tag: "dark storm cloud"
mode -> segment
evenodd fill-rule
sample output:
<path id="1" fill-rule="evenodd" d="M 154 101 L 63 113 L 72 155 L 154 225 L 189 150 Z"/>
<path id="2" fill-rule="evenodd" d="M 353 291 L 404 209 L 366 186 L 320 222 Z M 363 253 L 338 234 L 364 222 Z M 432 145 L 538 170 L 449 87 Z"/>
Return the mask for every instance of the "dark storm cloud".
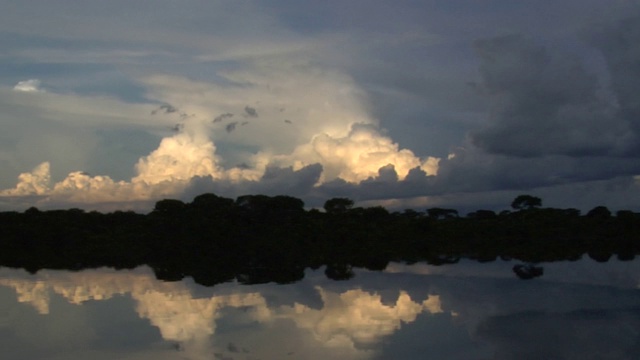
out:
<path id="1" fill-rule="evenodd" d="M 481 89 L 488 96 L 492 106 L 488 125 L 470 136 L 475 145 L 491 153 L 527 157 L 541 156 L 551 154 L 577 156 L 616 155 L 626 153 L 633 139 L 626 122 L 616 116 L 614 105 L 608 103 L 599 95 L 600 85 L 596 76 L 588 72 L 576 56 L 552 53 L 528 38 L 513 35 L 477 41 L 476 46 L 480 61 Z"/>
<path id="2" fill-rule="evenodd" d="M 556 155 L 524 159 L 519 157 L 488 154 L 477 149 L 459 150 L 452 159 L 441 159 L 438 176 L 430 176 L 418 168 L 412 169 L 403 180 L 399 180 L 394 167 L 390 165 L 380 168 L 377 176 L 356 184 L 337 179 L 308 190 L 317 199 L 327 199 L 333 197 L 349 197 L 359 202 L 389 199 L 400 199 L 399 206 L 406 207 L 401 201 L 427 196 L 432 198 L 429 203 L 461 209 L 462 213 L 483 207 L 500 210 L 508 208 L 511 200 L 521 193 L 531 192 L 542 195 L 547 206 L 564 207 L 575 207 L 586 210 L 602 203 L 615 209 L 634 207 L 632 197 L 640 192 L 640 187 L 633 178 L 634 174 L 640 173 L 640 163 L 635 159 L 628 157 L 575 157 Z"/>
<path id="3" fill-rule="evenodd" d="M 433 194 L 439 192 L 436 182 L 436 177 L 427 175 L 424 171 L 419 168 L 415 168 L 409 171 L 408 175 L 403 180 L 399 180 L 397 173 L 392 164 L 379 168 L 377 177 L 371 177 L 363 181 L 359 184 L 349 183 L 339 178 L 316 187 L 313 189 L 315 197 L 321 199 L 327 199 L 333 197 L 346 197 L 351 198 L 357 201 L 363 201 L 380 200 L 393 198 L 398 199 L 404 199 Z"/>
<path id="4" fill-rule="evenodd" d="M 640 163 L 635 159 L 627 157 L 574 157 L 563 155 L 551 155 L 533 158 L 523 158 L 501 155 L 491 155 L 472 149 L 468 151 L 458 151 L 453 159 L 441 159 L 436 185 L 437 190 L 450 191 L 484 191 L 526 189 L 567 184 L 576 182 L 602 180 L 620 176 L 632 176 L 640 172 Z"/>
<path id="5" fill-rule="evenodd" d="M 591 43 L 600 50 L 606 62 L 611 80 L 611 88 L 616 98 L 619 108 L 619 117 L 629 122 L 634 131 L 636 136 L 634 148 L 636 154 L 640 154 L 640 142 L 637 137 L 640 132 L 640 86 L 640 11 L 636 10 L 622 18 L 605 24 L 600 24 L 588 33 L 588 37 Z"/>

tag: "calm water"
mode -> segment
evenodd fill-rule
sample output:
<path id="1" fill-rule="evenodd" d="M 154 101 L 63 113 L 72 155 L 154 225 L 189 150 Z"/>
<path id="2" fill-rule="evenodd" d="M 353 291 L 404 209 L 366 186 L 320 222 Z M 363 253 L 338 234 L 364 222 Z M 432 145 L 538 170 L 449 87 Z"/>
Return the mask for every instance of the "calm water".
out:
<path id="1" fill-rule="evenodd" d="M 189 280 L 168 283 L 156 280 L 150 269 L 144 267 L 129 271 L 105 269 L 78 272 L 42 271 L 34 275 L 18 270 L 0 268 L 0 359 L 366 359 L 640 359 L 640 262 L 610 262 L 602 264 L 583 259 L 579 262 L 546 264 L 544 277 L 526 281 L 520 280 L 510 271 L 514 263 L 502 262 L 483 264 L 469 262 L 437 267 L 424 265 L 404 266 L 395 263 L 385 272 L 358 271 L 353 280 L 337 282 L 326 279 L 322 271 L 309 271 L 303 281 L 294 284 L 245 286 L 231 283 L 205 288 Z"/>

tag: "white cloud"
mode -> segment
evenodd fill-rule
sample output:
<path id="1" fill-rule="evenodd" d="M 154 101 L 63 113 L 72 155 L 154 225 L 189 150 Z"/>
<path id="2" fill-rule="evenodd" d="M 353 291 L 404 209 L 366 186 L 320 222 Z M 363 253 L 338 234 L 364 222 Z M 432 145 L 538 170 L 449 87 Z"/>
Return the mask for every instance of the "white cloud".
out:
<path id="1" fill-rule="evenodd" d="M 138 174 L 131 182 L 143 182 L 150 185 L 154 185 L 167 181 L 187 181 L 196 176 L 205 176 L 212 175 L 218 177 L 220 170 L 217 164 L 218 160 L 215 154 L 215 147 L 213 143 L 207 139 L 203 138 L 197 139 L 185 133 L 181 133 L 174 136 L 162 139 L 159 147 L 147 156 L 140 159 L 136 166 Z"/>
<path id="2" fill-rule="evenodd" d="M 13 88 L 14 91 L 25 92 L 42 92 L 45 90 L 42 90 L 40 86 L 41 84 L 40 80 L 36 79 L 28 79 L 30 80 L 26 80 L 18 82 Z"/>
<path id="3" fill-rule="evenodd" d="M 51 177 L 50 174 L 50 165 L 48 162 L 44 162 L 35 167 L 32 171 L 20 174 L 18 178 L 18 185 L 13 189 L 9 189 L 0 191 L 0 196 L 17 196 L 40 195 L 46 195 L 50 190 Z"/>
<path id="4" fill-rule="evenodd" d="M 439 159 L 430 157 L 424 160 L 417 157 L 411 150 L 401 148 L 388 137 L 381 135 L 378 129 L 373 125 L 354 124 L 347 135 L 343 137 L 333 137 L 325 133 L 314 136 L 310 143 L 301 145 L 290 155 L 276 157 L 279 162 L 294 165 L 295 170 L 314 163 L 319 163 L 323 165 L 324 170 L 321 182 L 330 181 L 339 178 L 352 183 L 358 183 L 369 178 L 378 176 L 380 169 L 388 165 L 393 165 L 400 180 L 404 179 L 411 169 L 420 168 L 430 175 L 435 175 L 437 172 Z"/>

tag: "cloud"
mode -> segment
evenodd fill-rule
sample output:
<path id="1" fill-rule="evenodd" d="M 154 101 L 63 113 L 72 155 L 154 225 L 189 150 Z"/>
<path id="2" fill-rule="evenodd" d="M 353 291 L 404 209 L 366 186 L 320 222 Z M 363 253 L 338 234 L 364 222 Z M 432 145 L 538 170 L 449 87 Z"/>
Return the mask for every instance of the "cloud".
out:
<path id="1" fill-rule="evenodd" d="M 206 193 L 222 194 L 228 197 L 236 197 L 248 194 L 263 194 L 272 196 L 285 194 L 291 196 L 302 198 L 308 206 L 320 206 L 326 199 L 320 188 L 315 186 L 319 181 L 322 171 L 322 166 L 318 163 L 296 170 L 291 167 L 283 167 L 267 166 L 263 171 L 256 171 L 249 167 L 238 167 L 226 171 L 226 179 L 215 179 L 211 177 L 197 177 L 192 179 L 181 194 L 181 198 L 189 201 L 199 194 Z"/>
<path id="2" fill-rule="evenodd" d="M 487 94 L 492 106 L 489 122 L 485 127 L 471 134 L 472 143 L 491 153 L 528 157 L 550 155 L 590 156 L 601 155 L 620 155 L 628 152 L 635 139 L 626 121 L 616 116 L 615 106 L 600 96 L 597 78 L 586 70 L 578 58 L 563 54 L 550 53 L 546 48 L 525 37 L 512 35 L 477 41 L 476 46 L 480 59 L 481 89 Z"/>
<path id="3" fill-rule="evenodd" d="M 640 8 L 636 5 L 625 11 L 622 15 L 618 14 L 613 20 L 601 21 L 595 24 L 586 31 L 586 37 L 601 53 L 606 63 L 610 78 L 610 87 L 615 96 L 618 107 L 618 117 L 628 121 L 635 132 L 635 154 L 640 153 L 640 142 L 638 138 L 640 134 L 640 97 L 637 90 L 640 85 L 640 31 Z"/>
<path id="4" fill-rule="evenodd" d="M 382 135 L 376 127 L 370 124 L 353 124 L 345 137 L 334 137 L 328 134 L 321 134 L 314 136 L 310 142 L 300 146 L 290 155 L 276 157 L 278 163 L 287 163 L 299 168 L 316 162 L 323 166 L 322 182 L 330 181 L 339 178 L 348 182 L 357 183 L 377 175 L 380 169 L 392 164 L 400 180 L 405 178 L 411 169 L 418 167 L 432 175 L 437 173 L 439 159 L 430 157 L 424 160 L 420 159 L 408 149 L 402 149 L 388 137 Z"/>
<path id="5" fill-rule="evenodd" d="M 245 106 L 244 110 L 246 114 L 246 116 L 251 117 L 259 117 L 257 112 L 256 109 L 248 106 Z"/>
<path id="6" fill-rule="evenodd" d="M 213 123 L 216 123 L 224 121 L 226 119 L 230 118 L 234 116 L 234 114 L 230 113 L 225 113 L 220 115 L 219 115 L 214 118 Z"/>
<path id="7" fill-rule="evenodd" d="M 178 109 L 168 104 L 164 104 L 155 109 L 150 113 L 153 115 L 158 114 L 156 113 L 161 112 L 167 114 L 178 112 Z"/>
<path id="8" fill-rule="evenodd" d="M 147 97 L 156 104 L 146 114 L 192 114 L 182 119 L 178 133 L 162 138 L 158 146 L 147 155 L 140 156 L 129 181 L 116 181 L 108 175 L 94 176 L 75 170 L 39 194 L 48 198 L 38 204 L 60 204 L 66 201 L 91 206 L 92 202 L 152 201 L 166 196 L 181 197 L 186 188 L 195 189 L 190 183 L 192 179 L 201 178 L 200 185 L 208 181 L 219 184 L 206 186 L 227 189 L 221 194 L 238 193 L 238 189 L 262 189 L 269 192 L 288 193 L 293 182 L 301 196 L 314 196 L 313 186 L 338 179 L 355 184 L 379 175 L 379 169 L 392 165 L 400 180 L 404 179 L 412 168 L 419 168 L 429 174 L 437 173 L 439 159 L 431 157 L 420 158 L 410 150 L 401 148 L 377 125 L 378 121 L 369 115 L 364 97 L 356 85 L 345 75 L 306 64 L 295 69 L 281 62 L 251 63 L 238 70 L 220 73 L 223 82 L 196 82 L 182 77 L 154 76 L 142 79 L 148 90 Z M 229 136 L 221 136 L 237 129 L 238 123 L 219 124 L 234 113 L 242 113 L 249 117 L 258 117 L 257 109 L 246 105 L 250 101 L 260 101 L 260 120 Z M 30 186 L 33 173 L 20 177 L 17 187 L 3 192 L 14 196 Z M 296 127 L 283 122 L 281 111 L 285 107 L 289 116 L 296 116 Z M 85 98 L 75 96 L 74 101 L 81 103 Z M 67 99 L 56 94 L 48 94 L 54 97 Z M 310 179 L 315 180 L 313 184 L 306 183 Z"/>
<path id="9" fill-rule="evenodd" d="M 36 79 L 28 79 L 30 80 L 26 80 L 18 82 L 13 88 L 14 91 L 25 92 L 43 92 L 44 90 L 40 88 L 41 83 L 40 80 Z"/>
<path id="10" fill-rule="evenodd" d="M 50 165 L 47 161 L 35 167 L 31 172 L 22 173 L 18 177 L 18 185 L 13 189 L 9 189 L 0 191 L 0 196 L 17 196 L 40 195 L 44 195 L 48 193 L 51 185 Z"/>
<path id="11" fill-rule="evenodd" d="M 445 201 L 445 192 L 459 204 L 463 196 L 487 200 L 480 192 L 495 193 L 560 186 L 640 174 L 632 159 L 640 150 L 637 94 L 638 7 L 586 23 L 586 43 L 579 43 L 574 30 L 584 25 L 585 14 L 610 6 L 589 2 L 557 4 L 541 10 L 548 21 L 542 29 L 529 11 L 482 11 L 472 14 L 408 2 L 391 9 L 392 17 L 403 16 L 404 22 L 380 23 L 389 17 L 389 8 L 380 1 L 370 5 L 366 16 L 333 6 L 312 5 L 317 18 L 306 22 L 309 6 L 242 5 L 222 8 L 212 3 L 192 4 L 198 12 L 148 12 L 144 5 L 113 22 L 120 3 L 103 8 L 90 26 L 80 21 L 61 28 L 50 20 L 69 11 L 63 7 L 32 3 L 3 13 L 2 28 L 15 30 L 19 40 L 8 41 L 7 58 L 26 63 L 7 83 L 41 76 L 48 89 L 27 94 L 14 90 L 43 90 L 35 78 L 0 90 L 0 121 L 5 126 L 0 137 L 0 164 L 5 169 L 0 188 L 27 193 L 29 181 L 18 180 L 26 188 L 14 188 L 14 178 L 40 162 L 50 162 L 50 189 L 21 200 L 63 204 L 66 199 L 90 204 L 91 199 L 109 199 L 112 205 L 131 198 L 148 204 L 159 196 L 185 197 L 188 189 L 224 189 L 221 196 L 255 190 L 288 193 L 287 184 L 296 183 L 296 195 L 314 201 L 339 194 L 360 199 L 424 205 L 432 201 Z M 15 26 L 26 13 L 43 17 L 31 27 Z M 187 146 L 203 146 L 202 153 L 191 148 L 188 159 L 170 152 Z M 506 28 L 526 35 L 494 37 Z M 476 42 L 477 57 L 471 56 L 473 38 L 485 38 Z M 479 74 L 474 87 L 466 84 Z M 16 201 L 19 194 L 1 200 Z M 444 159 L 450 151 L 458 157 Z M 140 16 L 153 20 L 139 23 Z M 79 10 L 87 15 L 91 6 Z M 451 149 L 465 147 L 465 153 Z M 320 172 L 315 184 L 308 184 Z"/>
<path id="12" fill-rule="evenodd" d="M 170 137 L 164 138 L 157 149 L 147 156 L 140 159 L 136 165 L 138 175 L 132 179 L 132 182 L 143 182 L 150 185 L 158 184 L 163 182 L 180 181 L 185 181 L 197 176 L 217 175 L 221 170 L 217 167 L 218 160 L 215 154 L 215 147 L 213 143 L 205 138 L 195 137 L 185 133 L 181 133 Z"/>
<path id="13" fill-rule="evenodd" d="M 238 123 L 239 122 L 230 122 L 232 123 L 228 123 L 225 127 L 225 131 L 228 133 L 230 133 L 234 131 L 235 130 Z"/>

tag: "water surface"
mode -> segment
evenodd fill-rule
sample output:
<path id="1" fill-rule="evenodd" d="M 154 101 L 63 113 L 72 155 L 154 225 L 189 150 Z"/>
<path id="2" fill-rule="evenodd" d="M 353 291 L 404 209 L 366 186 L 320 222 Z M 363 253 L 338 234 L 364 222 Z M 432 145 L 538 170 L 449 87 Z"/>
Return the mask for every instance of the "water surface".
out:
<path id="1" fill-rule="evenodd" d="M 158 281 L 148 267 L 122 271 L 107 269 L 85 270 L 80 272 L 41 271 L 33 276 L 22 270 L 0 268 L 0 347 L 3 359 L 347 359 L 637 359 L 640 352 L 640 261 L 597 263 L 591 260 L 544 264 L 544 277 L 520 281 L 511 270 L 513 263 L 500 261 L 483 264 L 467 261 L 445 266 L 391 264 L 384 272 L 356 271 L 356 277 L 347 281 L 327 280 L 322 270 L 308 271 L 303 281 L 286 285 L 265 284 L 247 286 L 231 282 L 205 288 L 188 279 L 177 282 Z"/>

